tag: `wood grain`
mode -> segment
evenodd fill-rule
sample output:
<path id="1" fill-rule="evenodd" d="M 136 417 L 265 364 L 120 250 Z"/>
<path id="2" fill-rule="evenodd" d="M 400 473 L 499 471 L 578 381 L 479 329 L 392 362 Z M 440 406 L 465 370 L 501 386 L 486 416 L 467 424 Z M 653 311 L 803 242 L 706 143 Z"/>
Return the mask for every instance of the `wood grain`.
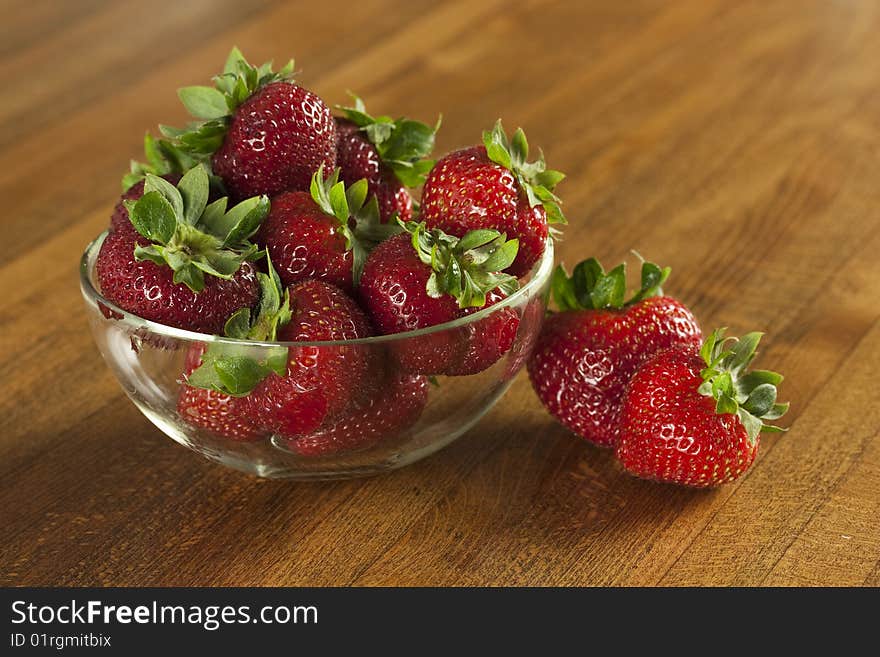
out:
<path id="1" fill-rule="evenodd" d="M 879 4 L 873 3 L 692 1 L 688 2 L 453 2 L 366 0 L 348 5 L 345 23 L 306 4 L 260 0 L 209 2 L 5 2 L 0 8 L 0 71 L 9 90 L 0 109 L 0 195 L 4 203 L 0 249 L 0 419 L 0 584 L 58 585 L 530 584 L 543 585 L 880 585 L 880 411 L 874 379 L 880 365 L 877 173 L 880 168 Z M 792 401 L 788 435 L 765 437 L 756 465 L 742 480 L 714 492 L 694 491 L 650 484 L 625 476 L 609 453 L 587 446 L 550 420 L 521 375 L 504 400 L 470 433 L 434 457 L 379 479 L 325 483 L 259 481 L 211 464 L 164 438 L 124 397 L 90 341 L 74 273 L 82 247 L 105 226 L 123 171 L 147 128 L 185 120 L 173 90 L 208 78 L 233 43 L 257 60 L 295 56 L 304 82 L 333 104 L 355 89 L 377 110 L 429 119 L 444 113 L 439 152 L 468 144 L 500 114 L 509 126 L 521 124 L 569 179 L 560 187 L 571 222 L 558 251 L 569 264 L 591 254 L 611 263 L 635 249 L 675 270 L 667 289 L 690 304 L 705 325 L 768 331 L 760 361 L 788 375 L 781 394 Z"/>

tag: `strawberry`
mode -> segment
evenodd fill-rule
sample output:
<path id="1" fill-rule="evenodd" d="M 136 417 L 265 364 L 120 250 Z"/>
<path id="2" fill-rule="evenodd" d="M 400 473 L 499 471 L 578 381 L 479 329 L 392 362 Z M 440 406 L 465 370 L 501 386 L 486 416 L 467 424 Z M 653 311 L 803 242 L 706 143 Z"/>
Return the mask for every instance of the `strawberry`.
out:
<path id="1" fill-rule="evenodd" d="M 283 374 L 286 368 L 287 352 L 284 348 L 251 348 L 247 345 L 228 342 L 194 343 L 187 354 L 183 379 L 178 399 L 177 409 L 181 419 L 193 426 L 208 430 L 221 437 L 238 441 L 259 440 L 267 435 L 253 409 L 252 399 L 247 394 L 272 372 Z M 267 258 L 268 274 L 258 273 L 261 291 L 259 309 L 242 308 L 228 319 L 224 328 L 224 334 L 231 338 L 271 343 L 277 339 L 278 331 L 291 320 L 289 292 L 282 293 L 281 281 Z"/>
<path id="2" fill-rule="evenodd" d="M 115 206 L 111 215 L 109 230 L 111 232 L 123 233 L 132 235 L 136 237 L 137 233 L 129 217 L 129 214 L 125 204 L 126 201 L 136 201 L 143 196 L 145 183 L 142 179 L 124 192 Z M 170 180 L 171 184 L 175 185 L 179 180 L 179 176 L 177 180 Z"/>
<path id="3" fill-rule="evenodd" d="M 215 435 L 237 441 L 248 442 L 262 439 L 266 434 L 258 428 L 251 418 L 248 398 L 228 395 L 213 389 L 195 387 L 184 383 L 181 387 L 178 399 L 177 409 L 181 419 L 193 426 L 209 431 Z M 189 351 L 186 358 L 184 377 L 188 378 L 201 365 L 203 356 L 208 347 L 203 344 L 195 344 Z"/>
<path id="4" fill-rule="evenodd" d="M 287 445 L 295 452 L 304 456 L 324 456 L 368 448 L 395 438 L 417 421 L 427 402 L 429 383 L 427 377 L 393 372 L 380 379 L 366 399 L 355 403 L 340 417 L 308 435 L 289 440 Z"/>
<path id="5" fill-rule="evenodd" d="M 112 229 L 103 242 L 96 263 L 97 275 L 102 294 L 119 307 L 143 318 L 180 328 L 209 333 L 219 332 L 230 315 L 240 308 L 253 306 L 258 301 L 259 287 L 255 269 L 248 260 L 256 255 L 257 247 L 248 241 L 268 212 L 270 204 L 265 196 L 248 199 L 226 212 L 226 198 L 207 204 L 209 189 L 208 175 L 202 166 L 196 166 L 184 175 L 176 186 L 152 174 L 147 174 L 142 195 L 136 200 L 124 197 L 123 205 L 132 228 L 126 228 L 120 213 L 113 213 Z"/>
<path id="6" fill-rule="evenodd" d="M 382 242 L 368 257 L 360 283 L 360 297 L 380 333 L 387 334 L 416 330 L 456 320 L 497 303 L 517 288 L 516 278 L 498 272 L 508 266 L 516 256 L 517 242 L 491 230 L 472 231 L 459 240 L 438 230 L 427 231 L 424 225 L 411 222 L 406 225 L 407 232 Z M 415 337 L 399 344 L 395 350 L 400 363 L 406 371 L 427 375 L 441 374 L 460 375 L 475 373 L 490 366 L 509 350 L 515 337 L 519 320 L 515 310 L 504 308 L 480 321 Z"/>
<path id="7" fill-rule="evenodd" d="M 552 191 L 565 176 L 560 172 L 547 169 L 542 154 L 536 162 L 527 163 L 528 145 L 524 132 L 519 128 L 509 142 L 499 119 L 492 131 L 483 132 L 483 145 L 455 151 L 440 159 L 427 176 L 422 195 L 421 218 L 431 228 L 438 228 L 452 235 L 461 237 L 468 231 L 478 229 L 495 229 L 519 240 L 519 250 L 516 260 L 506 271 L 517 277 L 526 274 L 542 255 L 549 230 L 548 224 L 565 223 L 558 198 Z"/>
<path id="8" fill-rule="evenodd" d="M 354 95 L 355 107 L 339 107 L 346 117 L 336 117 L 337 139 L 337 164 L 341 169 L 341 178 L 349 186 L 361 179 L 366 179 L 369 186 L 369 194 L 377 198 L 381 222 L 388 222 L 395 214 L 403 221 L 411 221 L 413 214 L 413 201 L 406 187 L 416 187 L 424 183 L 425 175 L 435 163 L 426 159 L 433 149 L 435 137 L 440 121 L 433 127 L 404 117 L 395 120 L 388 116 L 374 117 L 367 113 L 363 101 Z"/>
<path id="9" fill-rule="evenodd" d="M 283 436 L 297 436 L 311 433 L 326 421 L 331 421 L 345 410 L 355 392 L 362 386 L 368 370 L 368 347 L 361 345 L 321 345 L 317 346 L 289 346 L 283 368 L 274 370 L 254 387 L 251 397 L 252 411 L 265 429 Z M 298 283 L 288 288 L 292 320 L 277 332 L 280 341 L 327 341 L 348 340 L 369 337 L 372 333 L 369 321 L 358 305 L 340 289 L 323 281 L 311 280 Z"/>
<path id="10" fill-rule="evenodd" d="M 272 195 L 291 190 L 307 190 L 312 174 L 322 165 L 332 170 L 336 159 L 336 126 L 328 106 L 315 94 L 292 82 L 293 60 L 275 74 L 269 62 L 257 67 L 250 65 L 238 49 L 234 48 L 228 58 L 222 74 L 214 78 L 214 86 L 193 86 L 180 89 L 178 93 L 185 107 L 199 122 L 184 130 L 162 126 L 161 130 L 178 152 L 197 161 L 211 161 L 214 173 L 221 178 L 233 199 L 241 199 L 261 194 Z"/>
<path id="11" fill-rule="evenodd" d="M 519 339 L 514 340 L 502 378 L 505 381 L 513 379 L 527 362 L 537 341 L 544 320 L 546 300 L 540 295 L 529 300 L 522 311 L 517 334 Z"/>
<path id="12" fill-rule="evenodd" d="M 626 284 L 625 264 L 620 265 L 606 274 L 595 257 L 577 265 L 570 278 L 561 264 L 553 274 L 552 293 L 560 312 L 552 314 L 546 319 L 528 364 L 528 370 L 534 390 L 546 408 L 557 420 L 580 436 L 600 446 L 613 447 L 618 441 L 620 404 L 627 384 L 640 365 L 659 350 L 679 344 L 696 344 L 701 336 L 697 320 L 685 306 L 673 298 L 662 295 L 661 286 L 671 271 L 646 262 L 642 264 L 641 289 L 624 303 Z"/>
<path id="13" fill-rule="evenodd" d="M 286 286 L 307 279 L 323 279 L 350 293 L 358 280 L 368 251 L 376 241 L 401 231 L 396 224 L 384 226 L 379 225 L 377 204 L 375 197 L 365 204 L 368 187 L 366 180 L 357 181 L 346 190 L 343 182 L 338 181 L 339 169 L 326 180 L 321 166 L 312 177 L 311 192 L 287 192 L 275 197 L 270 211 L 257 236 L 258 242 L 265 247 L 275 263 L 282 281 Z"/>
<path id="14" fill-rule="evenodd" d="M 778 419 L 788 410 L 789 404 L 776 402 L 778 385 L 784 378 L 777 373 L 764 370 L 747 371 L 763 334 L 751 332 L 739 340 L 724 337 L 725 328 L 711 333 L 700 349 L 692 345 L 682 345 L 660 352 L 642 366 L 632 379 L 624 399 L 617 457 L 628 472 L 640 477 L 695 487 L 712 487 L 735 480 L 751 466 L 757 454 L 761 432 L 784 430 L 763 422 Z"/>

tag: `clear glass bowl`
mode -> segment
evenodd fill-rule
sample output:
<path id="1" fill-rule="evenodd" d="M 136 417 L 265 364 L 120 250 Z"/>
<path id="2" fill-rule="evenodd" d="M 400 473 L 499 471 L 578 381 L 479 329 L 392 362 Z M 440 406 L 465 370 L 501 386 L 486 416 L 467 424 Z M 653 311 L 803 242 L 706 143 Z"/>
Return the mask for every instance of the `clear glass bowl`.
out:
<path id="1" fill-rule="evenodd" d="M 95 263 L 105 233 L 88 246 L 80 262 L 81 287 L 93 336 L 100 352 L 127 395 L 151 422 L 175 441 L 218 463 L 262 477 L 305 479 L 337 479 L 376 474 L 410 464 L 445 447 L 477 423 L 506 391 L 531 351 L 545 313 L 547 292 L 553 266 L 553 243 L 548 239 L 544 254 L 516 293 L 488 308 L 449 323 L 400 334 L 337 342 L 313 342 L 245 343 L 256 358 L 280 347 L 315 356 L 322 350 L 334 357 L 358 353 L 384 374 L 394 376 L 408 356 L 442 342 L 472 339 L 481 323 L 497 319 L 500 312 L 516 318 L 518 324 L 512 345 L 498 360 L 478 373 L 455 376 L 423 377 L 414 381 L 406 421 L 390 431 L 362 431 L 362 426 L 376 426 L 375 421 L 361 417 L 366 413 L 386 412 L 361 400 L 337 412 L 334 431 L 354 435 L 356 441 L 327 441 L 326 425 L 310 436 L 286 436 L 268 432 L 251 440 L 236 440 L 195 425 L 178 411 L 188 353 L 214 343 L 242 347 L 241 341 L 187 331 L 148 321 L 120 309 L 101 295 L 96 284 Z"/>

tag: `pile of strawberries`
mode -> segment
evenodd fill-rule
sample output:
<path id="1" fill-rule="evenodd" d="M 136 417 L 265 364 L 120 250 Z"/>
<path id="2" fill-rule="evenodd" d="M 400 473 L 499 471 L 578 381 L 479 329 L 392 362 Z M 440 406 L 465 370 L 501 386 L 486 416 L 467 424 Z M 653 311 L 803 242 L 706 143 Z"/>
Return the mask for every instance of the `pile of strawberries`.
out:
<path id="1" fill-rule="evenodd" d="M 183 421 L 227 439 L 246 442 L 276 435 L 301 455 L 322 455 L 366 448 L 403 431 L 417 420 L 427 400 L 429 377 L 471 375 L 487 369 L 512 348 L 521 323 L 516 309 L 504 307 L 457 330 L 441 330 L 393 345 L 388 358 L 362 343 L 293 347 L 252 346 L 247 342 L 346 341 L 410 331 L 453 321 L 495 304 L 511 294 L 543 254 L 551 224 L 565 222 L 553 189 L 564 175 L 547 168 L 542 157 L 529 163 L 527 138 L 520 129 L 509 140 L 500 122 L 484 133 L 482 144 L 449 154 L 435 163 L 429 159 L 438 127 L 403 118 L 370 115 L 358 97 L 336 117 L 321 98 L 292 81 L 293 61 L 275 73 L 270 62 L 255 68 L 234 48 L 212 86 L 182 87 L 178 95 L 195 120 L 183 129 L 160 125 L 162 137 L 145 136 L 146 163 L 133 162 L 95 265 L 101 293 L 116 306 L 143 318 L 178 328 L 235 338 L 243 342 L 200 342 L 190 349 L 181 378 L 178 414 Z M 422 187 L 420 207 L 411 190 Z"/>
<path id="2" fill-rule="evenodd" d="M 775 402 L 779 373 L 748 369 L 761 335 L 754 332 L 737 341 L 716 330 L 704 341 L 693 313 L 660 290 L 670 271 L 644 262 L 640 289 L 627 301 L 624 266 L 606 273 L 594 258 L 580 263 L 569 276 L 561 266 L 554 273 L 551 290 L 559 311 L 548 314 L 531 356 L 530 341 L 516 335 L 533 333 L 544 318 L 503 305 L 478 321 L 392 343 L 387 356 L 357 340 L 376 335 L 397 334 L 451 322 L 498 303 L 513 293 L 541 256 L 554 225 L 566 223 L 554 190 L 564 174 L 547 168 L 543 158 L 528 162 L 529 146 L 521 129 L 508 138 L 500 121 L 475 145 L 430 161 L 437 125 L 369 114 L 359 97 L 337 117 L 319 97 L 292 81 L 293 61 L 274 73 L 270 62 L 255 68 L 234 48 L 212 86 L 183 87 L 178 94 L 195 121 L 183 129 L 161 126 L 162 138 L 145 137 L 146 163 L 133 162 L 95 266 L 101 291 L 115 305 L 140 317 L 174 327 L 237 339 L 196 343 L 189 352 L 181 378 L 178 414 L 184 422 L 232 441 L 254 441 L 275 435 L 300 455 L 319 456 L 366 448 L 399 434 L 417 421 L 426 403 L 430 377 L 471 375 L 485 370 L 511 351 L 512 372 L 526 359 L 533 388 L 550 413 L 577 434 L 598 445 L 613 448 L 624 467 L 638 476 L 693 486 L 712 486 L 738 478 L 754 461 L 760 432 L 780 429 L 765 423 L 783 415 L 788 405 Z M 275 342 L 326 342 L 335 344 L 274 347 Z"/>

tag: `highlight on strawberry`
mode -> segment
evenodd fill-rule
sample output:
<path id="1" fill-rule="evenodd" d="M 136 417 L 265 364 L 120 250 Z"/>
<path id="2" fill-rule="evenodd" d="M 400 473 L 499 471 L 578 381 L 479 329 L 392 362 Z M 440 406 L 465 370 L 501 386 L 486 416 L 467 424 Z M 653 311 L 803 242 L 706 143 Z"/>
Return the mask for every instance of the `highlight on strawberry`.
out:
<path id="1" fill-rule="evenodd" d="M 790 404 L 777 402 L 777 386 L 784 380 L 781 374 L 767 370 L 748 370 L 763 334 L 757 332 L 749 333 L 738 339 L 726 336 L 723 327 L 709 335 L 701 347 L 691 345 L 675 347 L 661 352 L 645 363 L 631 381 L 623 402 L 620 438 L 616 453 L 624 469 L 637 476 L 658 481 L 697 487 L 711 487 L 733 481 L 743 475 L 753 463 L 758 451 L 761 433 L 786 430 L 770 423 L 787 413 Z"/>
<path id="2" fill-rule="evenodd" d="M 555 269 L 551 284 L 552 296 L 558 310 L 546 318 L 527 366 L 533 389 L 546 408 L 559 422 L 586 440 L 603 447 L 614 447 L 618 440 L 621 403 L 627 385 L 641 364 L 662 349 L 677 345 L 697 344 L 701 337 L 700 327 L 692 312 L 678 300 L 663 293 L 662 288 L 672 269 L 642 261 L 640 288 L 627 299 L 626 264 L 622 263 L 606 273 L 597 259 L 590 258 L 578 264 L 569 276 L 561 264 Z"/>
<path id="3" fill-rule="evenodd" d="M 563 173 L 546 167 L 543 151 L 535 162 L 528 162 L 529 145 L 524 132 L 520 127 L 509 141 L 499 118 L 492 130 L 483 132 L 483 145 L 458 150 L 441 158 L 428 175 L 422 195 L 421 218 L 429 228 L 438 228 L 459 238 L 469 231 L 477 229 L 494 229 L 518 240 L 519 250 L 517 257 L 505 270 L 512 275 L 521 276 L 527 273 L 543 254 L 547 237 L 552 226 L 567 223 L 561 209 L 561 200 L 553 191 L 565 177 Z"/>

